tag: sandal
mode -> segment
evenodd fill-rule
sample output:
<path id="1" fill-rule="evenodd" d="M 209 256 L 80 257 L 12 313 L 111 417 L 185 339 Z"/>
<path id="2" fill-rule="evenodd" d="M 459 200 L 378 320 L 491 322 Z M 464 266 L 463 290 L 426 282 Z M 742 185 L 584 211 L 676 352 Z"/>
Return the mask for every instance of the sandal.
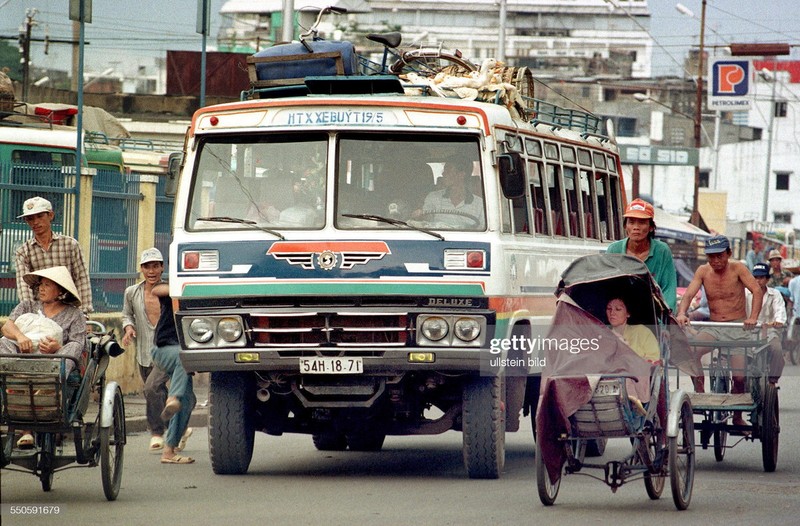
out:
<path id="1" fill-rule="evenodd" d="M 23 449 L 30 449 L 34 447 L 34 438 L 32 434 L 26 432 L 19 438 L 16 444 L 18 448 Z"/>
<path id="2" fill-rule="evenodd" d="M 179 452 L 185 449 L 188 439 L 192 436 L 193 430 L 191 427 L 187 427 L 180 440 L 179 443 L 175 449 L 175 451 Z"/>
<path id="3" fill-rule="evenodd" d="M 195 462 L 194 458 L 181 456 L 176 454 L 175 456 L 168 458 L 162 457 L 160 461 L 163 464 L 190 464 Z"/>
<path id="4" fill-rule="evenodd" d="M 154 453 L 159 452 L 163 449 L 164 445 L 164 440 L 162 436 L 152 436 L 150 441 L 149 448 L 149 452 Z"/>
<path id="5" fill-rule="evenodd" d="M 175 397 L 170 397 L 167 401 L 163 410 L 161 414 L 161 419 L 164 421 L 168 421 L 180 410 L 181 406 L 181 402 Z"/>

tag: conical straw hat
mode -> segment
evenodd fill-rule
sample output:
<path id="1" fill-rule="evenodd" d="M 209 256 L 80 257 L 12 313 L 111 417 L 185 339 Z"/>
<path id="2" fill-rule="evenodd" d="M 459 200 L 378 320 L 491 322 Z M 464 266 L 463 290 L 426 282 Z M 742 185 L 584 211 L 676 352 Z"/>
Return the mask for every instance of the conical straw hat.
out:
<path id="1" fill-rule="evenodd" d="M 41 277 L 48 278 L 73 295 L 76 301 L 72 303 L 76 306 L 80 306 L 81 300 L 76 287 L 69 271 L 65 266 L 56 266 L 28 273 L 22 276 L 26 283 L 32 287 L 36 286 L 39 282 Z"/>

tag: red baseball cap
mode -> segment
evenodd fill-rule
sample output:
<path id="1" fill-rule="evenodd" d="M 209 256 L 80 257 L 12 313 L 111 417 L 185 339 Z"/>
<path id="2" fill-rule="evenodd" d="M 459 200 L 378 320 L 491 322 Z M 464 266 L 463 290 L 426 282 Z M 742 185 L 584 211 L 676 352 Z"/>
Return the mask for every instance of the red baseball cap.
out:
<path id="1" fill-rule="evenodd" d="M 635 199 L 629 203 L 623 217 L 628 218 L 654 219 L 654 209 L 653 205 L 641 199 Z"/>

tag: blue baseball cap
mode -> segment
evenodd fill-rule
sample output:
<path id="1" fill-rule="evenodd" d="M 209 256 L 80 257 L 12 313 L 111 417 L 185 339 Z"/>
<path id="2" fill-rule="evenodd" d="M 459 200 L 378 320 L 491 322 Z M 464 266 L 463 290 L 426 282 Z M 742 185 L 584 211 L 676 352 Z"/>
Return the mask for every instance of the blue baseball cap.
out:
<path id="1" fill-rule="evenodd" d="M 753 277 L 768 277 L 770 274 L 770 269 L 768 265 L 764 263 L 758 263 L 753 266 L 752 273 Z"/>
<path id="2" fill-rule="evenodd" d="M 721 235 L 717 235 L 710 238 L 706 239 L 705 244 L 705 254 L 714 254 L 721 253 L 726 251 L 730 248 L 730 244 L 728 238 Z"/>

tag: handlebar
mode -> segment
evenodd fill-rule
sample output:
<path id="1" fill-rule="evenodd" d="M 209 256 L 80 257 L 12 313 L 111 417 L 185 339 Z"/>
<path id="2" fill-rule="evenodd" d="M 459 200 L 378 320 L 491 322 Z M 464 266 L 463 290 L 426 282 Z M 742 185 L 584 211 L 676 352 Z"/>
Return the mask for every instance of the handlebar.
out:
<path id="1" fill-rule="evenodd" d="M 703 321 L 691 321 L 687 324 L 690 326 L 697 327 L 718 327 L 723 328 L 728 327 L 733 328 L 737 327 L 741 328 L 745 327 L 743 322 L 725 322 Z M 761 323 L 757 323 L 754 328 L 760 328 L 762 324 Z"/>
<path id="2" fill-rule="evenodd" d="M 347 9 L 342 7 L 332 6 L 327 6 L 320 9 L 318 13 L 317 17 L 315 21 L 309 29 L 300 34 L 299 38 L 302 43 L 306 37 L 318 34 L 317 28 L 321 21 L 323 16 L 330 13 L 339 14 L 347 14 Z"/>

